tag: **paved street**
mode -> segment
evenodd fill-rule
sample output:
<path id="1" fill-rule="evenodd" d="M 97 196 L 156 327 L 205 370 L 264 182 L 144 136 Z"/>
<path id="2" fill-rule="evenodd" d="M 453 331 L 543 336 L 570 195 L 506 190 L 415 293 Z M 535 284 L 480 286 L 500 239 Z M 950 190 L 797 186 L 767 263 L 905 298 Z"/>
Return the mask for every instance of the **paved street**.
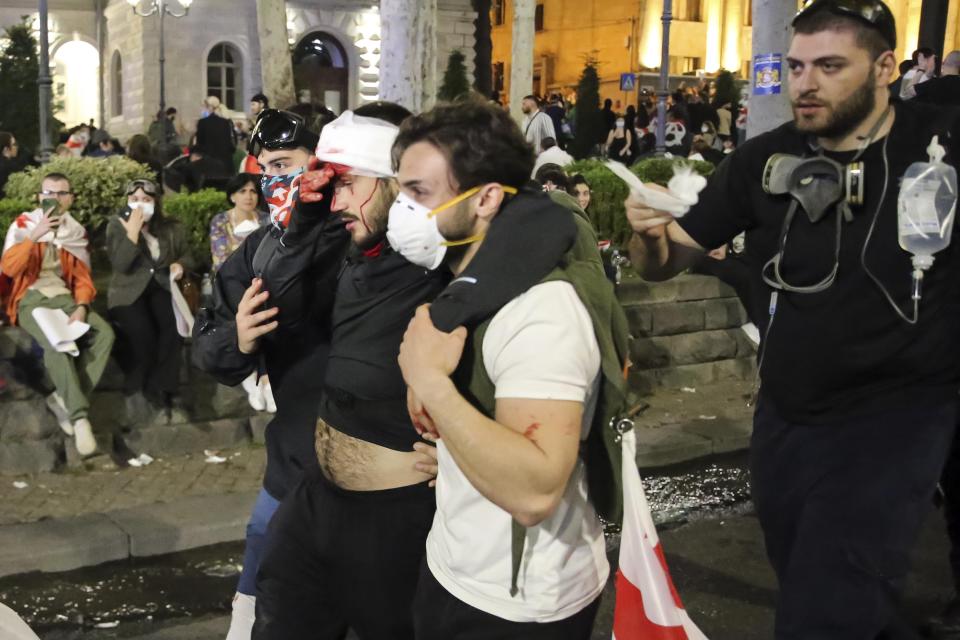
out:
<path id="1" fill-rule="evenodd" d="M 4 507 L 0 514 L 0 525 L 31 522 L 49 518 L 68 518 L 91 513 L 99 513 L 157 503 L 166 503 L 192 496 L 208 496 L 255 491 L 259 489 L 266 461 L 265 448 L 254 446 L 248 446 L 217 453 L 227 461 L 218 464 L 207 462 L 204 454 L 190 454 L 159 458 L 152 464 L 139 468 L 118 469 L 106 456 L 99 456 L 87 462 L 87 470 L 70 470 L 60 473 L 46 473 L 20 478 L 0 478 L 0 502 Z M 26 483 L 26 488 L 18 488 L 17 483 Z"/>
<path id="2" fill-rule="evenodd" d="M 720 519 L 713 518 L 663 531 L 661 535 L 676 584 L 693 618 L 711 640 L 771 640 L 775 599 L 775 581 L 764 556 L 760 533 L 755 517 L 749 514 Z M 948 568 L 946 564 L 947 544 L 939 514 L 931 512 L 916 557 L 915 570 L 910 582 L 906 608 L 910 616 L 918 622 L 937 611 L 950 591 Z M 140 638 L 147 640 L 213 640 L 222 638 L 227 626 L 227 618 L 222 614 L 214 614 L 197 619 L 127 625 L 108 630 L 91 631 L 85 634 L 69 633 L 49 634 L 44 640 L 98 640 Z M 609 589 L 597 623 L 593 640 L 609 640 L 612 621 Z"/>

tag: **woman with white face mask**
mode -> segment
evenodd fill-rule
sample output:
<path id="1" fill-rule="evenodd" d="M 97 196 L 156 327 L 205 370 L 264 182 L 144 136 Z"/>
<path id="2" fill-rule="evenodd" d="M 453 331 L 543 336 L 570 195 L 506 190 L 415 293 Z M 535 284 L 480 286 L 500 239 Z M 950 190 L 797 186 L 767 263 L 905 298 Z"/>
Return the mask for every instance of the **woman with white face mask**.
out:
<path id="1" fill-rule="evenodd" d="M 614 127 L 609 132 L 606 143 L 606 148 L 607 156 L 610 160 L 614 160 L 626 164 L 630 163 L 633 140 L 633 132 L 626 127 L 625 119 L 622 115 L 618 115 Z"/>
<path id="2" fill-rule="evenodd" d="M 186 270 L 195 267 L 183 227 L 178 222 L 163 217 L 159 187 L 150 180 L 135 180 L 126 187 L 127 206 L 107 223 L 106 246 L 113 272 L 108 291 L 108 308 L 117 329 L 118 342 L 122 345 L 120 362 L 125 374 L 124 391 L 128 401 L 128 420 L 139 423 L 150 417 L 142 415 L 148 408 L 164 422 L 186 421 L 182 411 L 174 415 L 179 385 L 180 355 L 182 340 L 177 330 L 171 294 L 171 279 L 180 280 Z M 138 396 L 142 393 L 151 407 L 143 407 Z"/>
<path id="3" fill-rule="evenodd" d="M 210 221 L 210 239 L 212 262 L 211 274 L 215 274 L 231 254 L 235 252 L 249 234 L 270 222 L 260 187 L 260 176 L 249 173 L 240 173 L 227 183 L 225 190 L 231 208 L 215 215 Z M 255 370 L 243 380 L 242 387 L 247 392 L 249 405 L 256 411 L 276 412 L 276 405 L 268 377 Z"/>

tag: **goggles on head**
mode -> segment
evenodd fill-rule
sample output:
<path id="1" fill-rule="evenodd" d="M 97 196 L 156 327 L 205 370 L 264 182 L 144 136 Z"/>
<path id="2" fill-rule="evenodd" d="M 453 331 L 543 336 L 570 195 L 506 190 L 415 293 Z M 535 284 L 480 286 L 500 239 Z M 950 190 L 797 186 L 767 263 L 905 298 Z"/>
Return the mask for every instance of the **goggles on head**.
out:
<path id="1" fill-rule="evenodd" d="M 791 24 L 796 25 L 797 21 L 820 11 L 828 11 L 835 15 L 853 18 L 865 23 L 881 33 L 891 49 L 895 49 L 897 40 L 895 18 L 886 4 L 880 0 L 806 0 L 802 9 L 796 14 Z"/>
<path id="2" fill-rule="evenodd" d="M 157 192 L 157 185 L 152 181 L 145 179 L 137 179 L 128 183 L 125 190 L 127 196 L 131 195 L 139 189 L 144 191 L 144 193 L 150 196 L 155 196 Z"/>
<path id="3" fill-rule="evenodd" d="M 247 150 L 250 155 L 257 157 L 263 149 L 272 150 L 302 146 L 312 151 L 317 141 L 317 136 L 308 129 L 305 120 L 300 116 L 291 112 L 274 109 L 267 109 L 262 111 L 251 134 Z"/>

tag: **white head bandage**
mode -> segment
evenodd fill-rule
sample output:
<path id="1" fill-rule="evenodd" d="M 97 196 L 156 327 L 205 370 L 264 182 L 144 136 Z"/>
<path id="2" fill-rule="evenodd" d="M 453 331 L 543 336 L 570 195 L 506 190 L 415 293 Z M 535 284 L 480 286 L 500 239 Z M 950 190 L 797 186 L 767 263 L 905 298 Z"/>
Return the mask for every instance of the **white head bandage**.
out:
<path id="1" fill-rule="evenodd" d="M 352 111 L 345 111 L 342 115 L 324 127 L 320 135 L 315 155 L 321 161 L 350 167 L 352 174 L 373 177 L 394 177 L 391 150 L 398 133 L 398 127 L 383 120 L 355 115 Z"/>

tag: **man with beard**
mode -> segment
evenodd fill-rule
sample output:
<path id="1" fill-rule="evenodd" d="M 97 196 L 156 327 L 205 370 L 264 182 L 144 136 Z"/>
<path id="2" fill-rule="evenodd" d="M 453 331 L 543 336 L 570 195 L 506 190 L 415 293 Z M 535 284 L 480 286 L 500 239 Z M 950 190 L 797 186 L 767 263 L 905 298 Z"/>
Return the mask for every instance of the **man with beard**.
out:
<path id="1" fill-rule="evenodd" d="M 601 470 L 601 460 L 589 454 L 598 438 L 612 437 L 605 395 L 610 374 L 620 383 L 627 342 L 626 320 L 602 269 L 595 234 L 559 203 L 573 199 L 556 191 L 558 199 L 523 189 L 534 161 L 530 149 L 510 115 L 483 102 L 465 102 L 439 106 L 404 123 L 394 148 L 401 194 L 390 213 L 390 237 L 397 250 L 424 267 L 449 269 L 456 278 L 429 308 L 419 308 L 404 337 L 398 357 L 416 423 L 438 441 L 437 512 L 429 535 L 413 610 L 417 640 L 484 639 L 575 640 L 589 638 L 609 569 L 596 498 L 605 485 L 598 475 L 586 475 Z M 549 257 L 535 241 L 519 248 L 503 226 L 539 219 L 543 238 L 570 224 L 576 241 L 568 253 Z M 485 298 L 484 313 L 463 315 L 457 298 L 466 303 Z"/>
<path id="2" fill-rule="evenodd" d="M 946 148 L 948 164 L 960 165 L 960 114 L 912 103 L 891 103 L 887 87 L 896 71 L 894 17 L 881 1 L 813 0 L 798 14 L 787 60 L 794 121 L 748 141 L 719 166 L 696 205 L 680 221 L 628 198 L 626 214 L 632 227 L 631 259 L 647 280 L 665 280 L 691 266 L 706 249 L 717 248 L 746 230 L 752 298 L 770 304 L 757 313 L 762 337 L 759 392 L 751 451 L 752 490 L 768 553 L 780 585 L 775 634 L 778 639 L 916 637 L 897 612 L 896 603 L 909 568 L 909 559 L 951 442 L 957 410 L 960 248 L 954 246 L 937 253 L 936 264 L 926 272 L 917 313 L 910 293 L 911 255 L 898 246 L 898 189 L 909 165 L 928 161 L 927 148 L 935 134 Z M 790 169 L 789 193 L 770 182 L 780 166 L 767 161 L 776 154 L 838 162 L 833 179 Z M 863 163 L 863 205 L 847 202 L 841 186 L 856 161 Z M 818 202 L 807 194 L 834 194 Z"/>
<path id="3" fill-rule="evenodd" d="M 317 414 L 316 405 L 330 344 L 330 317 L 337 274 L 349 241 L 341 218 L 330 211 L 332 171 L 312 176 L 313 201 L 302 200 L 298 193 L 318 139 L 300 116 L 289 112 L 269 109 L 261 114 L 247 149 L 257 160 L 263 173 L 261 187 L 270 209 L 271 224 L 252 232 L 219 269 L 214 280 L 214 298 L 211 308 L 202 310 L 194 329 L 192 363 L 224 384 L 237 386 L 253 371 L 269 375 L 278 411 L 265 430 L 267 464 L 262 487 L 248 525 L 243 567 L 234 601 L 228 640 L 249 639 L 254 619 L 256 574 L 270 521 L 280 502 L 296 484 L 304 470 L 316 467 L 313 451 L 313 432 Z"/>
<path id="4" fill-rule="evenodd" d="M 430 485 L 437 470 L 431 447 L 418 436 L 407 413 L 405 389 L 396 358 L 403 333 L 417 306 L 434 298 L 449 278 L 410 263 L 387 242 L 387 214 L 398 193 L 390 152 L 399 124 L 410 112 L 391 103 L 377 103 L 346 112 L 322 130 L 316 157 L 336 174 L 331 210 L 341 216 L 352 239 L 352 248 L 340 271 L 333 314 L 331 350 L 320 396 L 315 445 L 319 469 L 307 475 L 280 507 L 270 529 L 269 541 L 258 576 L 255 639 L 287 639 L 337 640 L 351 627 L 364 640 L 401 640 L 413 637 L 411 605 L 425 540 L 435 509 L 434 492 Z M 312 171 L 304 178 L 302 199 L 311 200 Z"/>

